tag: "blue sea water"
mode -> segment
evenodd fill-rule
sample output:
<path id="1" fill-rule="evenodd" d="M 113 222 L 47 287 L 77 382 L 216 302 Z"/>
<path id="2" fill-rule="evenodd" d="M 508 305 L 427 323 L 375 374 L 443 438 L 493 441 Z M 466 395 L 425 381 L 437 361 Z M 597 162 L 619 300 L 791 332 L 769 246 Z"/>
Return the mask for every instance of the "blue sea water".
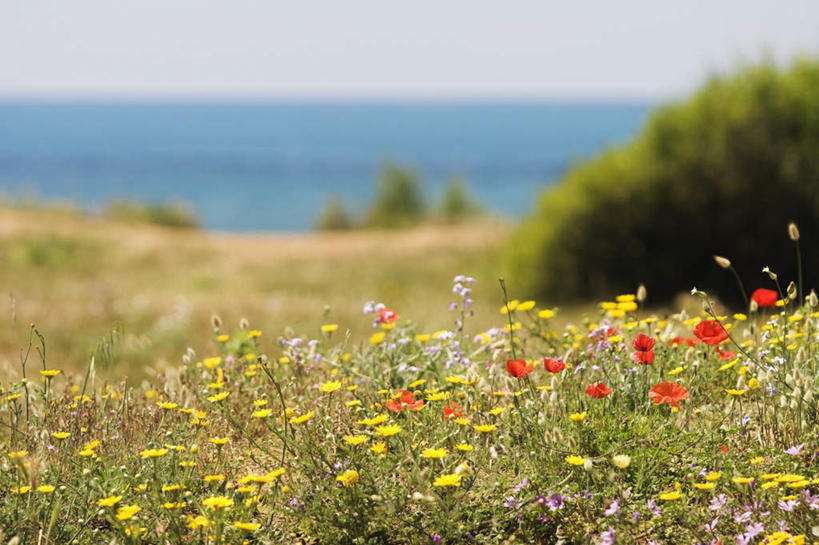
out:
<path id="1" fill-rule="evenodd" d="M 0 194 L 69 201 L 90 210 L 118 198 L 152 201 L 183 201 L 191 205 L 207 228 L 231 231 L 308 230 L 329 194 L 339 194 L 352 210 L 362 211 L 372 197 L 379 168 L 389 161 L 416 167 L 430 196 L 438 196 L 450 176 L 462 176 L 483 207 L 514 218 L 530 210 L 540 189 L 556 181 L 571 164 L 634 136 L 650 109 L 649 103 L 619 102 L 394 103 L 382 102 L 183 103 L 0 103 Z"/>

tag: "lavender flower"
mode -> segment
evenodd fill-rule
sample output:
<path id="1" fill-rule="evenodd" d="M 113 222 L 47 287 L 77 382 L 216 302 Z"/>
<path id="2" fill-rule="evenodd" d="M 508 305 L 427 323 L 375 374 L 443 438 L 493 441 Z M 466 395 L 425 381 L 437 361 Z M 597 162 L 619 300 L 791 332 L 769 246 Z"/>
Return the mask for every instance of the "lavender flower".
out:
<path id="1" fill-rule="evenodd" d="M 613 500 L 605 510 L 604 512 L 605 516 L 612 516 L 617 514 L 620 510 L 620 505 L 619 500 Z"/>

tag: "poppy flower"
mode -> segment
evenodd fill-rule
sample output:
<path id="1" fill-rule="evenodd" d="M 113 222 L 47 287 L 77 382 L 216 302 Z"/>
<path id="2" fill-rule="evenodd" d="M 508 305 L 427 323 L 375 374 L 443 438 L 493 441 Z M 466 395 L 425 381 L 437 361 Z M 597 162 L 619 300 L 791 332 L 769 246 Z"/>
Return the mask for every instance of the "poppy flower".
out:
<path id="1" fill-rule="evenodd" d="M 633 347 L 636 351 L 641 352 L 652 351 L 656 343 L 655 339 L 643 333 L 639 333 L 633 340 Z"/>
<path id="2" fill-rule="evenodd" d="M 424 400 L 416 400 L 414 394 L 407 390 L 401 390 L 398 399 L 391 399 L 385 404 L 387 409 L 394 412 L 401 412 L 405 410 L 420 411 L 424 405 Z"/>
<path id="3" fill-rule="evenodd" d="M 459 418 L 463 416 L 462 410 L 458 403 L 453 401 L 449 403 L 443 407 L 443 416 L 444 420 L 455 418 Z"/>
<path id="4" fill-rule="evenodd" d="M 676 382 L 662 382 L 655 385 L 649 392 L 649 398 L 656 404 L 668 404 L 673 407 L 677 407 L 680 402 L 688 397 L 688 390 Z"/>
<path id="5" fill-rule="evenodd" d="M 719 359 L 724 361 L 726 360 L 730 360 L 736 357 L 737 353 L 734 351 L 727 351 L 729 350 L 724 351 L 717 348 L 716 351 L 719 355 Z"/>
<path id="6" fill-rule="evenodd" d="M 523 359 L 515 359 L 513 360 L 508 360 L 506 364 L 507 372 L 512 376 L 519 379 L 526 376 L 532 372 L 535 367 Z"/>
<path id="7" fill-rule="evenodd" d="M 644 365 L 649 365 L 653 364 L 654 360 L 654 353 L 653 349 L 648 351 L 635 351 L 633 354 L 633 358 L 635 362 Z"/>
<path id="8" fill-rule="evenodd" d="M 565 369 L 566 367 L 565 363 L 561 360 L 556 358 L 546 357 L 545 356 L 544 360 L 544 367 L 548 372 L 553 373 L 559 373 Z"/>
<path id="9" fill-rule="evenodd" d="M 399 316 L 396 312 L 391 309 L 387 308 L 383 308 L 378 311 L 378 315 L 376 321 L 381 324 L 389 324 L 393 323 L 398 320 Z"/>
<path id="10" fill-rule="evenodd" d="M 695 346 L 699 341 L 693 338 L 685 338 L 680 336 L 676 336 L 669 341 L 669 344 L 674 347 L 685 345 L 689 347 Z"/>
<path id="11" fill-rule="evenodd" d="M 778 299 L 778 293 L 774 290 L 762 288 L 758 288 L 751 294 L 751 299 L 761 308 L 774 307 Z"/>
<path id="12" fill-rule="evenodd" d="M 611 394 L 613 390 L 606 385 L 607 384 L 601 382 L 587 386 L 586 390 L 586 394 L 593 398 L 597 399 L 601 399 L 606 397 Z"/>
<path id="13" fill-rule="evenodd" d="M 718 321 L 712 320 L 704 320 L 697 324 L 693 331 L 696 337 L 700 339 L 703 342 L 710 345 L 717 345 L 724 341 L 728 338 L 728 334 L 725 328 Z"/>

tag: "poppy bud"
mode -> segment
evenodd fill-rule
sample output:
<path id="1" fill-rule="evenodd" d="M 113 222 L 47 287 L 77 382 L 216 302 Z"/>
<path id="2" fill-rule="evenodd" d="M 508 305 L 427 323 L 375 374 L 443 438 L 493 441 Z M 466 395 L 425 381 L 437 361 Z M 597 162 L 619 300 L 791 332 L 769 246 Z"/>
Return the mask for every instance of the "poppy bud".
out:
<path id="1" fill-rule="evenodd" d="M 726 269 L 731 267 L 731 262 L 729 259 L 722 256 L 714 255 L 713 258 L 717 265 L 722 268 Z"/>
<path id="2" fill-rule="evenodd" d="M 800 237 L 800 233 L 797 226 L 793 221 L 788 224 L 788 234 L 790 239 L 795 242 L 799 241 Z"/>
<path id="3" fill-rule="evenodd" d="M 211 318 L 211 322 L 212 326 L 215 330 L 217 330 L 221 328 L 222 322 L 221 318 L 217 315 L 213 314 Z"/>
<path id="4" fill-rule="evenodd" d="M 815 307 L 819 304 L 819 297 L 817 297 L 816 292 L 812 290 L 808 296 L 807 301 L 810 307 L 814 308 Z"/>
<path id="5" fill-rule="evenodd" d="M 752 300 L 750 303 L 749 307 L 749 311 L 752 313 L 754 313 L 758 311 L 759 306 L 757 302 L 758 301 Z"/>
<path id="6" fill-rule="evenodd" d="M 642 284 L 640 284 L 637 290 L 636 297 L 636 298 L 640 303 L 644 302 L 647 297 L 647 292 L 646 287 Z"/>
<path id="7" fill-rule="evenodd" d="M 786 291 L 788 298 L 792 300 L 795 300 L 797 296 L 797 290 L 796 285 L 792 280 L 788 285 Z"/>
<path id="8" fill-rule="evenodd" d="M 249 325 L 249 321 L 245 318 L 241 318 L 239 324 L 239 329 L 244 330 L 248 329 Z"/>

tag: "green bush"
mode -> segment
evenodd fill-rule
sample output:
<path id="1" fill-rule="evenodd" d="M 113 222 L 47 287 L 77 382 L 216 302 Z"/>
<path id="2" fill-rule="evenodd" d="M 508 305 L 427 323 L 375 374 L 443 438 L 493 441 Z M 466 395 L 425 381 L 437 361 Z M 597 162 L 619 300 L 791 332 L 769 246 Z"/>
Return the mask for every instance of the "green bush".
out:
<path id="1" fill-rule="evenodd" d="M 324 231 L 336 231 L 350 229 L 355 225 L 343 202 L 339 196 L 331 196 L 316 221 L 316 229 Z"/>
<path id="2" fill-rule="evenodd" d="M 417 173 L 412 169 L 396 165 L 386 165 L 382 170 L 379 177 L 376 198 L 368 212 L 365 223 L 371 227 L 385 227 L 390 228 L 407 226 L 419 223 L 424 217 L 426 210 L 426 205 Z"/>
<path id="3" fill-rule="evenodd" d="M 509 270 L 519 290 L 555 299 L 570 299 L 632 290 L 643 281 L 656 303 L 694 286 L 731 298 L 738 297 L 731 275 L 713 265 L 712 253 L 729 257 L 750 288 L 771 282 L 760 274 L 763 266 L 770 265 L 785 282 L 796 277 L 795 253 L 786 236 L 786 224 L 793 219 L 801 227 L 803 248 L 819 242 L 819 61 L 801 59 L 785 70 L 769 64 L 746 68 L 734 74 L 712 78 L 688 100 L 657 109 L 635 140 L 569 171 L 560 183 L 544 192 L 533 215 L 524 221 L 509 245 Z M 805 264 L 807 285 L 815 287 L 819 265 L 815 251 Z"/>
<path id="4" fill-rule="evenodd" d="M 467 184 L 460 178 L 454 177 L 449 180 L 444 192 L 441 204 L 441 216 L 447 221 L 455 222 L 460 221 L 478 212 L 479 208 L 469 192 Z"/>
<path id="5" fill-rule="evenodd" d="M 103 212 L 103 216 L 119 221 L 134 223 L 146 223 L 175 228 L 199 228 L 199 222 L 193 210 L 188 206 L 182 203 L 144 203 L 122 200 L 110 202 Z"/>

